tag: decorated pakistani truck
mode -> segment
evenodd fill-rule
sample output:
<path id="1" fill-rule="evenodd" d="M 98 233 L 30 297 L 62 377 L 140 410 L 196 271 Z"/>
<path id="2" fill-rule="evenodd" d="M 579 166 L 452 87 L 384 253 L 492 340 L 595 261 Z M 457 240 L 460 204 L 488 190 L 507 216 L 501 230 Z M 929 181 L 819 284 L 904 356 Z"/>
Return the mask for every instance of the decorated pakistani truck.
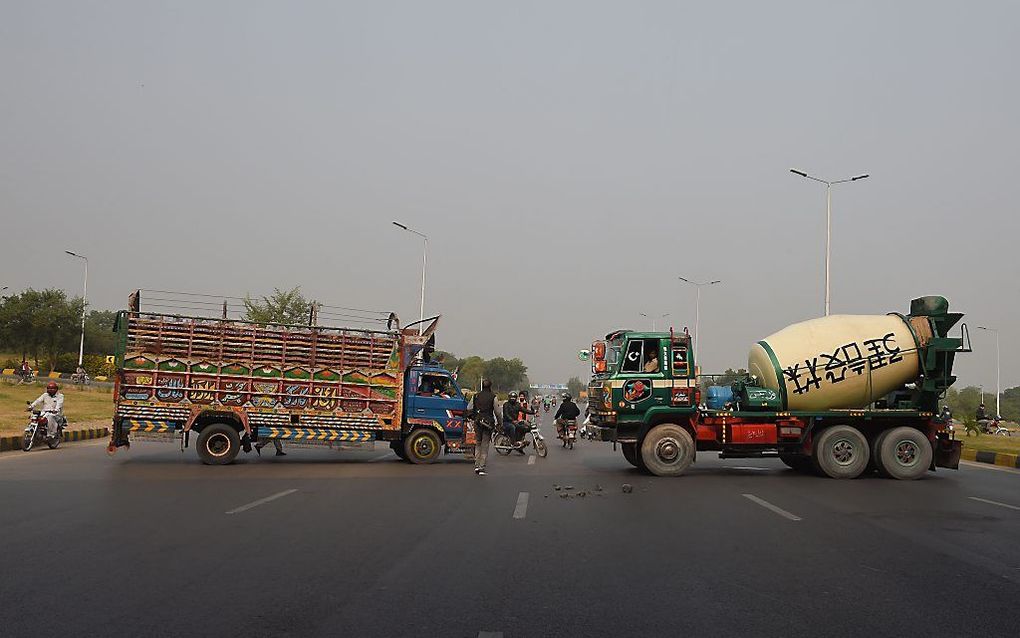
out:
<path id="1" fill-rule="evenodd" d="M 959 337 L 948 334 L 964 315 L 950 312 L 946 298 L 933 296 L 912 300 L 909 314 L 829 316 L 794 324 L 756 343 L 749 352 L 748 374 L 727 386 L 704 386 L 708 376 L 698 376 L 690 334 L 618 330 L 591 345 L 592 377 L 588 390 L 590 415 L 602 439 L 620 446 L 628 463 L 659 476 L 681 475 L 695 460 L 698 452 L 718 451 L 720 458 L 779 458 L 790 467 L 836 478 L 854 478 L 870 470 L 896 479 L 915 479 L 938 467 L 957 469 L 962 445 L 937 415 L 939 401 L 955 380 L 952 370 L 956 353 L 971 351 L 967 325 L 961 323 Z"/>
<path id="2" fill-rule="evenodd" d="M 183 451 L 194 437 L 199 458 L 206 464 L 227 464 L 255 446 L 273 441 L 290 446 L 347 447 L 387 442 L 398 456 L 413 463 L 430 463 L 445 453 L 473 453 L 476 432 L 464 417 L 467 402 L 451 373 L 430 361 L 438 316 L 402 328 L 393 313 L 382 329 L 373 329 L 257 323 L 239 320 L 143 312 L 136 292 L 116 320 L 117 345 L 114 408 L 110 454 L 140 438 L 179 442 Z"/>

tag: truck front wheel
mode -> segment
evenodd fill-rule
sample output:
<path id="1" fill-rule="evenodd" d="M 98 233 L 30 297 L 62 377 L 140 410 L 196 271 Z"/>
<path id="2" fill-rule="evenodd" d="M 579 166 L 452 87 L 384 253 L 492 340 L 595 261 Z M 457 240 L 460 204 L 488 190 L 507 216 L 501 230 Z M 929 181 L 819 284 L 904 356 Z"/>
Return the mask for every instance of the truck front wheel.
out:
<path id="1" fill-rule="evenodd" d="M 621 447 L 623 455 L 628 462 L 636 468 L 643 469 L 640 460 L 640 456 L 637 444 L 635 443 L 622 443 Z"/>
<path id="2" fill-rule="evenodd" d="M 438 434 L 432 429 L 423 428 L 412 431 L 405 442 L 404 448 L 407 459 L 413 464 L 426 464 L 434 462 L 439 456 L 442 450 L 442 443 Z"/>
<path id="3" fill-rule="evenodd" d="M 695 454 L 695 447 L 691 435 L 681 426 L 673 424 L 662 424 L 653 428 L 645 435 L 640 448 L 640 460 L 648 471 L 657 476 L 676 476 L 682 474 L 693 461 Z"/>
<path id="4" fill-rule="evenodd" d="M 212 465 L 224 465 L 233 462 L 239 451 L 241 446 L 239 433 L 231 426 L 221 423 L 216 423 L 205 426 L 200 433 L 197 440 L 197 451 L 202 463 Z"/>
<path id="5" fill-rule="evenodd" d="M 882 434 L 877 438 L 875 447 L 877 455 L 876 465 L 881 475 L 902 480 L 913 480 L 923 477 L 930 467 L 933 456 L 932 446 L 923 433 L 912 427 L 899 427 Z"/>
<path id="6" fill-rule="evenodd" d="M 867 469 L 870 456 L 870 448 L 866 438 L 858 429 L 840 424 L 824 430 L 814 441 L 813 462 L 816 470 L 826 476 L 837 479 L 850 479 L 858 477 Z"/>

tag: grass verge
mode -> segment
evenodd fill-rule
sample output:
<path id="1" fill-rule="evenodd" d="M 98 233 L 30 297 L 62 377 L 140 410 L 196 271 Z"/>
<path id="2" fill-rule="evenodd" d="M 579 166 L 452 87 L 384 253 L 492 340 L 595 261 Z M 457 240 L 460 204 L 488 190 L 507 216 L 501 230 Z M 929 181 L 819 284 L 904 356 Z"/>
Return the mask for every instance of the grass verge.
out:
<path id="1" fill-rule="evenodd" d="M 65 397 L 64 412 L 71 428 L 109 425 L 113 412 L 112 390 L 108 388 L 91 387 L 79 389 L 69 384 L 62 385 L 61 390 Z M 12 434 L 21 432 L 27 423 L 26 401 L 33 401 L 46 391 L 43 384 L 19 385 L 4 381 L 0 385 L 0 434 Z"/>

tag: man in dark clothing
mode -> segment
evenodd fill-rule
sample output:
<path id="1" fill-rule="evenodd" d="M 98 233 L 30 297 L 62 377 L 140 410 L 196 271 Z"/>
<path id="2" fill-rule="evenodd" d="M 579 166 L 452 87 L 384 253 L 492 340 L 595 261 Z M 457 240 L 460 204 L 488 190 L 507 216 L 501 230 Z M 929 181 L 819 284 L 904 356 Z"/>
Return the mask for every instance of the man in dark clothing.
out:
<path id="1" fill-rule="evenodd" d="M 568 421 L 575 420 L 580 415 L 580 411 L 576 404 L 572 401 L 571 395 L 564 393 L 563 399 L 554 416 L 554 420 L 558 434 L 562 436 L 564 427 Z"/>
<path id="2" fill-rule="evenodd" d="M 528 426 L 524 422 L 528 408 L 521 403 L 517 391 L 513 391 L 508 394 L 508 399 L 503 405 L 503 424 L 506 435 L 510 438 L 512 443 L 517 444 L 521 439 L 524 433 L 528 430 Z M 523 454 L 523 450 L 518 448 L 518 452 Z"/>
<path id="3" fill-rule="evenodd" d="M 491 390 L 491 381 L 486 379 L 482 385 L 482 391 L 478 392 L 472 399 L 470 414 L 475 423 L 477 441 L 475 455 L 475 474 L 482 476 L 486 475 L 486 465 L 488 452 L 493 430 L 498 422 L 495 411 L 496 397 Z"/>

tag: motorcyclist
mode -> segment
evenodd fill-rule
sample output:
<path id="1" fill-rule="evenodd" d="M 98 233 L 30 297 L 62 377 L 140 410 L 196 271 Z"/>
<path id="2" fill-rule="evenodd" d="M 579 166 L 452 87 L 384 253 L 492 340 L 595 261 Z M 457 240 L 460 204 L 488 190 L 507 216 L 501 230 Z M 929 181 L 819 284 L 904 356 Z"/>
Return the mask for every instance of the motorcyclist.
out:
<path id="1" fill-rule="evenodd" d="M 508 400 L 503 404 L 502 411 L 502 417 L 504 433 L 510 438 L 513 443 L 517 441 L 516 435 L 518 422 L 520 418 L 520 408 L 519 395 L 515 390 L 508 393 Z"/>
<path id="2" fill-rule="evenodd" d="M 580 413 L 578 406 L 572 400 L 572 396 L 568 393 L 564 393 L 562 397 L 562 402 L 559 406 L 554 416 L 554 420 L 558 435 L 562 436 L 568 421 L 574 420 L 575 422 Z"/>
<path id="3" fill-rule="evenodd" d="M 47 418 L 47 437 L 51 439 L 57 437 L 58 425 L 65 420 L 63 414 L 64 395 L 59 392 L 58 385 L 52 381 L 46 385 L 46 391 L 38 398 L 28 406 L 27 411 L 31 412 L 36 406 L 41 406 L 41 414 Z"/>
<path id="4" fill-rule="evenodd" d="M 987 415 L 986 407 L 984 403 L 980 403 L 976 411 L 975 419 L 979 428 L 983 431 L 987 432 L 991 421 L 991 417 Z"/>
<path id="5" fill-rule="evenodd" d="M 32 369 L 27 360 L 23 360 L 19 369 L 19 375 L 21 378 L 19 384 L 27 382 L 31 379 L 32 373 Z"/>

